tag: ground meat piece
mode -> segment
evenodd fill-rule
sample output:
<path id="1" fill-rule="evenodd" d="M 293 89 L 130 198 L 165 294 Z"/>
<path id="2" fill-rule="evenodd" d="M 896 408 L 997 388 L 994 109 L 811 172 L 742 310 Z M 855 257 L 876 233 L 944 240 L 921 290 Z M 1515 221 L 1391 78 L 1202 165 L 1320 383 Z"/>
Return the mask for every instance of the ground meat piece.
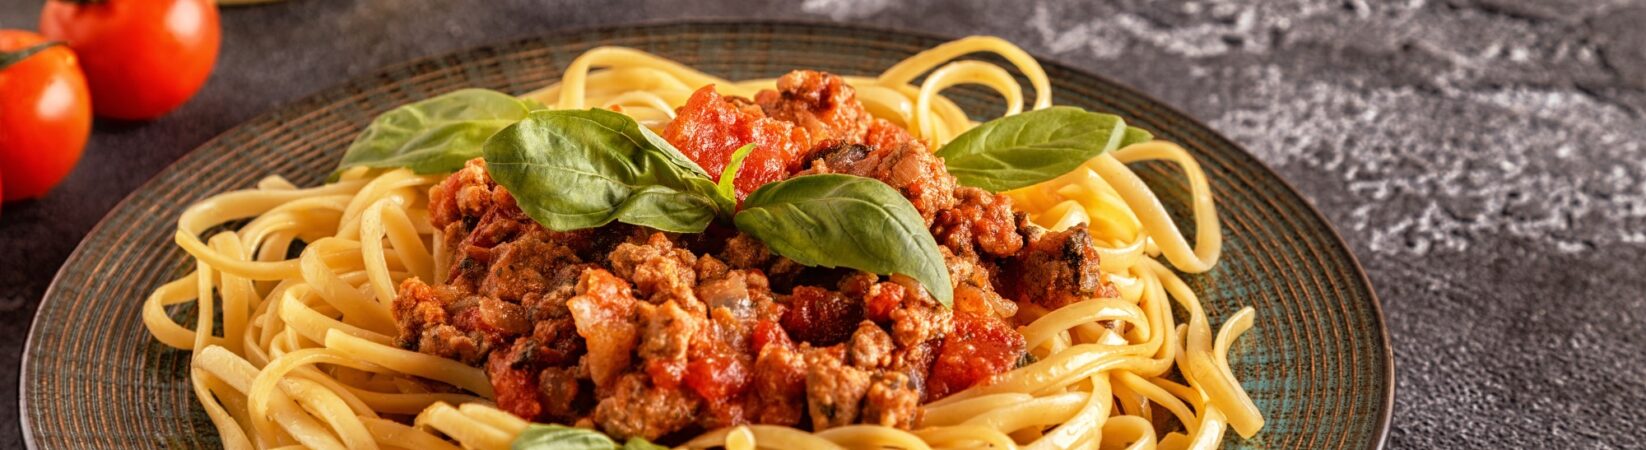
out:
<path id="1" fill-rule="evenodd" d="M 470 365 L 475 365 L 484 360 L 489 348 L 483 344 L 483 340 L 475 338 L 469 334 L 454 326 L 448 325 L 441 325 L 427 328 L 419 335 L 416 345 L 417 351 L 460 361 Z"/>
<path id="2" fill-rule="evenodd" d="M 1013 368 L 1024 351 L 1024 338 L 1000 317 L 971 314 L 956 314 L 954 321 L 954 332 L 944 340 L 930 374 L 927 386 L 929 390 L 928 400 L 936 400 L 969 387 Z"/>
<path id="3" fill-rule="evenodd" d="M 435 227 L 443 229 L 449 224 L 476 221 L 490 209 L 491 191 L 496 185 L 485 170 L 485 163 L 481 158 L 477 158 L 466 162 L 464 167 L 433 186 L 430 191 L 429 206 L 430 219 Z"/>
<path id="4" fill-rule="evenodd" d="M 939 242 L 960 255 L 975 255 L 981 253 L 998 257 L 1015 255 L 1023 247 L 1023 241 L 1018 232 L 1010 198 L 1000 194 L 994 194 L 977 188 L 961 186 L 955 189 L 956 206 L 938 213 L 932 227 L 932 232 Z"/>
<path id="5" fill-rule="evenodd" d="M 639 304 L 637 310 L 642 329 L 638 354 L 645 360 L 647 372 L 651 375 L 653 384 L 667 388 L 677 387 L 685 373 L 687 361 L 687 352 L 691 343 L 706 326 L 704 317 L 690 313 L 671 300 L 659 306 L 646 303 Z"/>
<path id="6" fill-rule="evenodd" d="M 1016 303 L 1006 300 L 996 292 L 992 286 L 997 270 L 992 262 L 979 261 L 976 255 L 954 255 L 945 248 L 940 250 L 943 254 L 950 277 L 954 284 L 954 295 L 953 310 L 957 312 L 967 312 L 985 315 L 994 315 L 1002 317 L 1012 317 L 1018 312 Z"/>
<path id="7" fill-rule="evenodd" d="M 795 70 L 776 79 L 777 90 L 763 90 L 756 95 L 755 101 L 769 117 L 789 122 L 807 130 L 813 145 L 829 142 L 860 142 L 868 130 L 870 117 L 856 98 L 854 89 L 838 76 L 822 72 L 807 70 Z"/>
<path id="8" fill-rule="evenodd" d="M 566 318 L 571 317 L 565 303 L 576 295 L 576 285 L 584 270 L 601 267 L 595 264 L 585 263 L 561 265 L 557 268 L 547 282 L 550 287 L 544 292 L 538 293 L 529 293 L 523 296 L 520 305 L 526 309 L 528 316 L 531 320 L 538 321 Z"/>
<path id="9" fill-rule="evenodd" d="M 887 120 L 879 118 L 872 120 L 862 143 L 874 149 L 889 150 L 905 147 L 917 147 L 925 148 L 926 144 L 922 143 L 904 128 Z"/>
<path id="10" fill-rule="evenodd" d="M 703 255 L 698 257 L 694 269 L 696 273 L 696 278 L 700 283 L 709 280 L 718 280 L 727 277 L 729 272 L 732 268 L 720 259 L 710 255 Z"/>
<path id="11" fill-rule="evenodd" d="M 673 301 L 669 301 L 660 306 L 647 304 L 640 304 L 638 309 L 640 321 L 644 326 L 638 354 L 644 358 L 665 358 L 669 359 L 684 358 L 691 342 L 704 327 L 703 317 L 694 315 L 686 311 Z"/>
<path id="12" fill-rule="evenodd" d="M 452 305 L 457 304 L 460 292 L 448 286 L 431 287 L 417 278 L 408 278 L 402 282 L 396 297 L 391 303 L 391 312 L 397 323 L 396 343 L 401 347 L 464 362 L 471 365 L 476 365 L 483 361 L 489 348 L 487 337 L 478 330 L 461 328 L 453 324 Z"/>
<path id="13" fill-rule="evenodd" d="M 889 281 L 872 284 L 864 298 L 864 318 L 883 324 L 890 323 L 893 339 L 899 347 L 906 347 L 941 338 L 952 328 L 950 308 L 941 305 L 917 288 L 912 290 L 908 285 Z"/>
<path id="14" fill-rule="evenodd" d="M 896 372 L 907 377 L 912 389 L 921 394 L 923 400 L 928 399 L 925 395 L 927 391 L 926 387 L 931 367 L 935 361 L 941 341 L 929 341 L 916 345 L 897 348 L 892 357 L 888 372 Z"/>
<path id="15" fill-rule="evenodd" d="M 789 298 L 789 309 L 782 319 L 782 325 L 794 339 L 817 346 L 828 346 L 845 342 L 852 334 L 862 319 L 862 308 L 860 303 L 849 297 L 821 288 L 809 286 L 801 286 L 793 289 L 793 293 Z"/>
<path id="16" fill-rule="evenodd" d="M 467 296 L 447 305 L 447 311 L 453 325 L 468 332 L 473 336 L 484 341 L 486 347 L 502 347 L 515 337 L 529 332 L 531 325 L 527 320 L 525 310 L 518 305 L 491 297 L 479 296 Z"/>
<path id="17" fill-rule="evenodd" d="M 488 269 L 495 255 L 495 246 L 514 240 L 523 234 L 541 228 L 521 211 L 511 195 L 500 187 L 491 192 L 490 208 L 471 225 L 466 217 L 457 231 L 449 229 L 453 226 L 448 225 L 448 231 L 463 237 L 461 241 L 449 244 L 453 260 L 447 276 L 448 283 L 468 292 L 478 292 L 485 279 L 491 275 Z"/>
<path id="18" fill-rule="evenodd" d="M 604 270 L 591 269 L 584 272 L 577 286 L 577 296 L 567 301 L 567 305 L 572 315 L 577 331 L 585 340 L 588 351 L 584 361 L 588 366 L 592 378 L 597 387 L 603 389 L 612 386 L 617 376 L 629 367 L 631 353 L 636 344 L 637 328 L 635 321 L 635 300 L 632 296 L 627 282 Z"/>
<path id="19" fill-rule="evenodd" d="M 660 303 L 668 299 L 680 300 L 685 306 L 695 309 L 696 300 L 683 297 L 696 297 L 690 293 L 696 282 L 696 256 L 686 249 L 678 248 L 662 233 L 651 233 L 641 244 L 631 243 L 620 244 L 610 253 L 609 260 L 615 274 L 625 279 L 632 280 L 642 296 L 651 298 L 653 302 Z"/>
<path id="20" fill-rule="evenodd" d="M 497 187 L 491 192 L 490 207 L 471 228 L 465 242 L 465 252 L 476 252 L 483 249 L 490 249 L 498 244 L 514 240 L 523 233 L 540 228 L 519 207 L 512 195 L 501 187 Z M 489 256 L 468 255 L 485 263 L 490 263 Z"/>
<path id="21" fill-rule="evenodd" d="M 531 364 L 538 366 L 566 366 L 575 364 L 584 351 L 583 341 L 578 335 L 574 322 L 570 317 L 535 321 L 531 335 L 516 340 L 517 345 L 524 343 L 527 347 L 526 356 Z"/>
<path id="22" fill-rule="evenodd" d="M 527 365 L 517 364 L 523 357 L 518 346 L 509 350 L 492 352 L 485 366 L 485 371 L 495 393 L 495 400 L 499 408 L 518 416 L 530 420 L 537 420 L 542 410 L 542 393 L 537 382 L 537 375 Z"/>
<path id="23" fill-rule="evenodd" d="M 895 344 L 890 335 L 874 322 L 865 320 L 861 322 L 851 338 L 847 348 L 847 355 L 851 364 L 858 367 L 868 369 L 883 367 L 891 363 L 891 354 L 895 349 Z"/>
<path id="24" fill-rule="evenodd" d="M 449 323 L 444 307 L 462 293 L 449 288 L 441 289 L 429 286 L 420 279 L 413 277 L 402 281 L 396 297 L 391 303 L 391 313 L 397 324 L 398 335 L 397 344 L 405 348 L 417 348 L 416 343 L 423 330 Z"/>
<path id="25" fill-rule="evenodd" d="M 974 254 L 957 254 L 951 251 L 946 247 L 941 247 L 939 252 L 944 259 L 945 267 L 949 274 L 951 281 L 957 285 L 964 284 L 985 287 L 992 285 L 993 271 L 990 266 L 985 264 Z"/>
<path id="26" fill-rule="evenodd" d="M 581 390 L 575 367 L 549 367 L 541 370 L 538 375 L 538 388 L 540 395 L 542 409 L 541 415 L 554 422 L 569 423 L 582 417 L 576 407 Z"/>
<path id="27" fill-rule="evenodd" d="M 518 303 L 524 296 L 535 293 L 540 294 L 546 292 L 553 287 L 555 271 L 562 265 L 579 262 L 578 258 L 570 248 L 550 240 L 554 236 L 540 228 L 534 228 L 517 239 L 496 245 L 491 251 L 492 261 L 485 277 L 480 284 L 480 293 L 507 301 Z"/>
<path id="28" fill-rule="evenodd" d="M 767 247 L 757 239 L 746 234 L 738 233 L 727 241 L 720 257 L 733 268 L 742 269 L 764 269 L 771 260 L 773 256 Z"/>
<path id="29" fill-rule="evenodd" d="M 952 208 L 957 204 L 954 195 L 956 181 L 945 169 L 942 159 L 934 155 L 922 145 L 905 145 L 892 148 L 877 148 L 862 160 L 843 168 L 830 167 L 835 171 L 874 178 L 887 184 L 902 193 L 921 214 L 928 226 L 932 225 L 937 213 Z"/>
<path id="30" fill-rule="evenodd" d="M 801 173 L 828 173 L 839 172 L 833 168 L 849 169 L 858 162 L 868 157 L 875 148 L 866 145 L 846 143 L 836 143 L 831 145 L 815 148 L 805 159 L 811 163 Z"/>
<path id="31" fill-rule="evenodd" d="M 888 314 L 892 324 L 892 334 L 897 343 L 902 346 L 909 346 L 944 337 L 952 327 L 952 311 L 925 294 L 910 294 L 907 287 L 903 287 L 906 292 L 901 297 L 902 303 Z"/>
<path id="32" fill-rule="evenodd" d="M 805 411 L 806 377 L 806 364 L 803 356 L 784 338 L 771 345 L 764 345 L 758 352 L 746 401 L 748 418 L 756 423 L 792 426 L 799 424 Z"/>
<path id="33" fill-rule="evenodd" d="M 694 414 L 699 402 L 677 390 L 658 388 L 647 385 L 645 375 L 630 373 L 616 379 L 610 395 L 603 397 L 595 408 L 593 417 L 603 430 L 620 440 L 636 437 L 654 440 L 666 434 L 685 428 L 695 420 Z"/>
<path id="34" fill-rule="evenodd" d="M 676 118 L 665 127 L 663 137 L 717 180 L 735 150 L 749 143 L 756 145 L 743 162 L 734 182 L 739 200 L 763 184 L 786 178 L 798 165 L 800 156 L 811 147 L 811 140 L 806 130 L 788 122 L 765 117 L 759 108 L 723 98 L 714 91 L 713 86 L 705 86 L 694 93 L 683 107 L 678 109 Z"/>
<path id="35" fill-rule="evenodd" d="M 844 364 L 841 355 L 843 348 L 838 347 L 815 348 L 804 351 L 807 366 L 806 379 L 806 389 L 808 409 L 814 431 L 856 423 L 859 416 L 862 400 L 870 385 L 870 373 Z"/>
<path id="36" fill-rule="evenodd" d="M 1061 231 L 1051 232 L 1032 225 L 1025 225 L 1025 249 L 1007 264 L 1003 276 L 1003 292 L 1020 302 L 1033 302 L 1054 310 L 1062 306 L 1090 298 L 1116 296 L 1115 289 L 1102 280 L 1098 257 L 1091 238 L 1084 223 Z"/>
<path id="37" fill-rule="evenodd" d="M 895 372 L 883 372 L 875 375 L 864 398 L 861 421 L 865 423 L 911 430 L 922 419 L 922 409 L 920 405 L 921 394 L 907 375 Z"/>

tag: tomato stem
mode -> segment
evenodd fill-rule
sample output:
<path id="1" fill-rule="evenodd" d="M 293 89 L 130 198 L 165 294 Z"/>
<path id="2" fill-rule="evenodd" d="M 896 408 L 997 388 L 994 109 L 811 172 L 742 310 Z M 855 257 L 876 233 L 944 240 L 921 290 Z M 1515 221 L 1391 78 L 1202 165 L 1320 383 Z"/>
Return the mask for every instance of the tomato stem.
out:
<path id="1" fill-rule="evenodd" d="M 63 44 L 59 41 L 50 41 L 40 43 L 30 47 L 15 51 L 0 53 L 0 70 L 4 70 L 12 65 L 20 62 L 29 57 L 50 47 Z"/>

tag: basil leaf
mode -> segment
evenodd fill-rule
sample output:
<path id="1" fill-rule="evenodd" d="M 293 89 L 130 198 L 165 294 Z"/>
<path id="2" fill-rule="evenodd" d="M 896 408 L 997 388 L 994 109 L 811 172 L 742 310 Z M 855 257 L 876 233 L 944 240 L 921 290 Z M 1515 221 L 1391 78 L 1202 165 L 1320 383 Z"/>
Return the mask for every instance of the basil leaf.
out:
<path id="1" fill-rule="evenodd" d="M 614 220 L 672 232 L 688 233 L 701 232 L 716 216 L 728 215 L 736 205 L 718 197 L 716 186 L 698 166 L 655 134 L 624 114 L 592 108 L 580 111 L 552 110 L 531 112 L 525 119 L 502 130 L 484 144 L 484 155 L 491 177 L 510 192 L 525 213 L 547 228 L 564 231 L 603 226 Z"/>
<path id="2" fill-rule="evenodd" d="M 1108 114 L 1095 113 L 1072 107 L 1052 107 L 1001 118 L 984 123 L 958 136 L 940 149 L 935 155 L 944 158 L 947 169 L 962 184 L 996 192 L 1000 192 L 1036 184 L 1067 173 L 1091 158 L 1129 143 L 1139 142 L 1151 138 L 1147 131 L 1128 127 L 1120 117 Z"/>
<path id="3" fill-rule="evenodd" d="M 667 448 L 653 443 L 643 438 L 631 438 L 621 446 L 608 436 L 593 430 L 550 424 L 532 424 L 514 439 L 510 450 L 667 450 Z"/>
<path id="4" fill-rule="evenodd" d="M 736 194 L 734 182 L 735 178 L 748 154 L 755 148 L 755 143 L 749 143 L 735 150 L 732 154 L 719 179 L 717 186 L 717 192 L 723 197 L 735 200 Z"/>
<path id="5" fill-rule="evenodd" d="M 511 446 L 511 450 L 618 450 L 618 445 L 611 438 L 597 431 L 551 424 L 532 424 L 515 438 Z"/>
<path id="6" fill-rule="evenodd" d="M 1150 141 L 1154 139 L 1152 133 L 1140 128 L 1128 126 L 1122 139 L 1122 141 L 1116 149 L 1123 148 L 1131 145 Z"/>
<path id="7" fill-rule="evenodd" d="M 945 306 L 952 302 L 953 290 L 943 258 L 934 239 L 917 210 L 896 190 L 878 180 L 843 174 L 820 174 L 800 176 L 762 186 L 745 198 L 742 210 L 733 219 L 738 229 L 759 239 L 775 252 L 807 266 L 846 267 L 881 274 L 901 274 L 915 278 Z"/>
<path id="8" fill-rule="evenodd" d="M 378 116 L 350 145 L 337 171 L 358 166 L 379 168 L 404 167 L 419 173 L 451 172 L 462 168 L 465 162 L 481 155 L 483 143 L 497 131 L 526 117 L 531 106 L 526 102 L 504 93 L 482 89 L 463 89 L 395 108 Z"/>

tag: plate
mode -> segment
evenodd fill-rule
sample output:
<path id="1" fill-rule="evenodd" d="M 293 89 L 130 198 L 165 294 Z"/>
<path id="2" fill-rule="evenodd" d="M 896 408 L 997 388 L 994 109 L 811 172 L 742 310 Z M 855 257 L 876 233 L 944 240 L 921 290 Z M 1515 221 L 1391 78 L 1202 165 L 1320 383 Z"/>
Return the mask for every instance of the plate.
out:
<path id="1" fill-rule="evenodd" d="M 171 243 L 178 215 L 189 204 L 219 192 L 247 188 L 266 175 L 279 174 L 301 185 L 320 184 L 354 136 L 377 114 L 398 105 L 470 85 L 520 94 L 550 83 L 575 56 L 597 45 L 621 45 L 653 52 L 731 79 L 775 76 L 794 68 L 814 68 L 845 74 L 875 74 L 904 57 L 948 40 L 941 37 L 838 25 L 742 22 L 665 24 L 592 29 L 511 42 L 396 65 L 306 98 L 228 130 L 177 161 L 117 205 L 91 232 L 67 260 L 40 304 L 25 347 L 20 390 L 22 426 L 29 448 L 218 448 L 217 434 L 195 401 L 187 379 L 188 355 L 152 340 L 140 321 L 140 307 L 149 290 L 188 271 L 191 259 Z M 1262 432 L 1248 441 L 1227 433 L 1227 448 L 1380 448 L 1387 434 L 1393 402 L 1393 360 L 1381 307 L 1361 267 L 1331 225 L 1277 175 L 1230 141 L 1168 106 L 1112 81 L 1043 59 L 1058 103 L 1114 113 L 1188 149 L 1202 164 L 1216 199 L 1226 241 L 1221 262 L 1209 273 L 1186 277 L 1216 324 L 1246 304 L 1258 308 L 1257 326 L 1231 350 L 1231 365 L 1268 422 Z M 1183 218 L 1189 194 L 1168 166 L 1144 164 L 1136 167 L 1174 213 Z M 980 89 L 958 87 L 946 93 L 977 117 L 999 114 L 999 99 Z"/>

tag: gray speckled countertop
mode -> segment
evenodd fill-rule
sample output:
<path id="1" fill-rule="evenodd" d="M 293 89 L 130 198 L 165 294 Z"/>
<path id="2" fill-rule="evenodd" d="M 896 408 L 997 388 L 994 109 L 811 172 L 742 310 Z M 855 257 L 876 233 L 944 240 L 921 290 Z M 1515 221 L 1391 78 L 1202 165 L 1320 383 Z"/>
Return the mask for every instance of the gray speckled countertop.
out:
<path id="1" fill-rule="evenodd" d="M 891 0 L 717 1 L 477 1 L 293 0 L 284 3 L 225 9 L 222 56 L 206 90 L 179 111 L 149 124 L 99 122 L 82 163 L 65 183 L 43 200 L 4 205 L 0 236 L 0 386 L 16 383 L 19 352 L 35 305 L 55 271 L 87 230 L 119 199 L 165 165 L 217 133 L 271 108 L 389 63 L 573 27 L 682 18 L 772 18 L 845 21 L 949 35 L 996 34 L 1030 50 L 1117 79 L 1190 113 L 1249 149 L 1295 185 L 1335 223 L 1366 266 L 1386 308 L 1397 361 L 1397 402 L 1389 445 L 1394 448 L 1643 448 L 1646 397 L 1646 104 L 1646 2 L 1625 0 L 1196 1 L 903 3 Z M 0 28 L 34 28 L 40 3 L 36 0 L 0 0 Z M 0 406 L 0 447 L 21 448 L 16 409 Z M 16 388 L 0 389 L 0 405 L 16 405 Z"/>

